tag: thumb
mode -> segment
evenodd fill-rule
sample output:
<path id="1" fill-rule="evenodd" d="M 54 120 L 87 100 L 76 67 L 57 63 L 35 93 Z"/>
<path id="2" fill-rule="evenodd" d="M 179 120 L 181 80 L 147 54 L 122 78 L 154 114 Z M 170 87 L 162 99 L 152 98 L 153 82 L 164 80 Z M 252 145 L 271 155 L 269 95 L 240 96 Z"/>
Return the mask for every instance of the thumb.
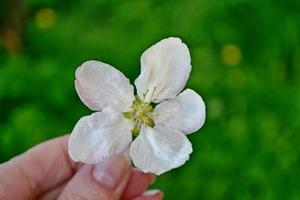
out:
<path id="1" fill-rule="evenodd" d="M 104 200 L 119 199 L 130 177 L 131 167 L 128 161 L 123 155 L 118 155 L 108 160 L 95 165 L 85 165 L 74 175 L 58 198 L 59 200 L 70 199 L 83 199 L 87 200 L 102 199 Z"/>

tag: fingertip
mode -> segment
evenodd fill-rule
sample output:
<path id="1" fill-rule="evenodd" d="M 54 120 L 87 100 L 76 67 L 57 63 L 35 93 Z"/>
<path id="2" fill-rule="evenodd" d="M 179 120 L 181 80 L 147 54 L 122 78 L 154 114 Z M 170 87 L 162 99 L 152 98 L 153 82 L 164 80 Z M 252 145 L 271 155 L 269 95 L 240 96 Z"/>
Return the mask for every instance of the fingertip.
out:
<path id="1" fill-rule="evenodd" d="M 152 185 L 156 180 L 156 175 L 152 173 L 149 173 L 150 181 L 150 185 Z"/>
<path id="2" fill-rule="evenodd" d="M 132 168 L 132 170 L 130 178 L 122 196 L 122 198 L 123 200 L 127 200 L 135 198 L 143 194 L 143 192 L 147 189 L 149 185 L 153 184 L 155 181 L 156 177 L 154 174 L 148 173 L 144 173 L 140 170 L 136 168 Z"/>
<path id="3" fill-rule="evenodd" d="M 149 185 L 152 185 L 156 180 L 156 175 L 152 173 L 145 173 L 139 169 L 135 167 L 132 169 L 132 170 L 138 175 L 144 176 L 148 178 L 149 182 Z"/>
<path id="4" fill-rule="evenodd" d="M 75 199 L 79 196 L 80 198 L 84 197 L 87 199 L 119 199 L 125 188 L 129 178 L 131 172 L 131 168 L 129 164 L 126 160 L 122 155 L 118 155 L 99 163 L 95 165 L 84 165 L 75 175 L 69 182 L 60 195 L 59 199 Z"/>

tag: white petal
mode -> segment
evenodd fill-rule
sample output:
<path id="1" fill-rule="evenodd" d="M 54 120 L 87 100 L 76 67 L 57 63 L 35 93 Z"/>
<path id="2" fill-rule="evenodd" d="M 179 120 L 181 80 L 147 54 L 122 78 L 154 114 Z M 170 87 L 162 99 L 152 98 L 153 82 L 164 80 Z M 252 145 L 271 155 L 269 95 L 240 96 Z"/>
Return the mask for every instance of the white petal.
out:
<path id="1" fill-rule="evenodd" d="M 140 135 L 133 142 L 130 148 L 130 155 L 133 161 L 134 165 L 145 173 L 150 172 L 159 175 L 174 168 L 178 167 L 182 165 L 189 159 L 189 155 L 192 151 L 191 143 L 188 140 L 185 135 L 176 129 L 169 128 L 160 126 L 156 126 L 153 128 L 147 128 L 143 127 L 140 132 Z"/>
<path id="2" fill-rule="evenodd" d="M 178 95 L 175 99 L 180 105 L 180 130 L 186 134 L 192 133 L 195 132 L 200 129 L 203 125 L 205 121 L 206 115 L 206 109 L 205 104 L 201 96 L 194 91 L 190 89 L 185 89 L 182 93 Z"/>
<path id="3" fill-rule="evenodd" d="M 91 115 L 83 117 L 80 119 L 74 128 L 69 140 L 69 153 L 71 157 L 74 161 L 78 161 L 91 164 L 97 163 L 101 161 L 109 158 L 113 155 L 128 150 L 130 144 L 132 140 L 131 131 L 133 125 L 129 120 L 125 119 L 122 115 L 115 111 L 110 108 L 106 108 L 101 112 L 97 112 Z"/>
<path id="4" fill-rule="evenodd" d="M 82 100 L 91 110 L 98 111 L 107 106 L 113 107 L 115 109 L 121 111 L 127 111 L 132 103 L 134 96 L 134 92 L 133 87 L 130 83 L 128 79 L 119 71 L 113 67 L 107 64 L 97 61 L 87 61 L 82 64 L 76 71 L 76 76 L 75 85 L 77 92 Z"/>
<path id="5" fill-rule="evenodd" d="M 136 86 L 138 95 L 142 98 L 145 93 L 147 92 L 146 100 L 149 101 L 151 97 L 155 88 L 154 96 L 154 102 L 161 102 L 162 100 L 175 97 L 184 87 L 189 76 L 191 69 L 191 63 L 190 54 L 188 49 L 186 45 L 178 38 L 168 38 L 162 40 L 151 47 L 144 52 L 141 57 L 141 73 L 135 81 Z"/>
<path id="6" fill-rule="evenodd" d="M 190 89 L 186 89 L 180 94 L 176 98 L 165 101 L 156 106 L 154 112 L 158 113 L 154 118 L 155 124 L 166 126 L 179 129 L 181 131 L 186 134 L 190 133 L 195 132 L 202 127 L 205 121 L 205 114 L 206 116 L 205 105 L 203 99 L 197 93 Z"/>
<path id="7" fill-rule="evenodd" d="M 179 130 L 180 120 L 180 113 L 181 115 L 180 105 L 175 99 L 171 99 L 162 102 L 155 107 L 154 112 L 155 113 L 153 119 L 156 125 L 168 126 L 174 128 L 178 128 Z"/>

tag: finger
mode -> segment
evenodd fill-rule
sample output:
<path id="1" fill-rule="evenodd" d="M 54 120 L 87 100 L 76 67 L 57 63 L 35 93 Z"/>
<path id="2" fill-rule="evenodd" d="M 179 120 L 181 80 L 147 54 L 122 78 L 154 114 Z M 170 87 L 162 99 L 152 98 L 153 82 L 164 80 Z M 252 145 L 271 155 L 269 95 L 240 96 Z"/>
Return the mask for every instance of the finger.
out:
<path id="1" fill-rule="evenodd" d="M 121 199 L 124 200 L 131 200 L 136 197 L 140 196 L 148 187 L 150 185 L 155 181 L 156 177 L 154 174 L 148 173 L 144 173 L 139 170 L 135 168 L 133 168 L 131 175 L 123 194 Z"/>
<path id="2" fill-rule="evenodd" d="M 41 144 L 31 149 L 25 153 L 12 159 L 6 163 L 0 165 L 0 175 L 1 179 L 0 184 L 0 196 L 4 199 L 12 199 L 16 200 L 21 199 L 34 199 L 39 194 L 49 190 L 61 184 L 72 177 L 78 166 L 75 162 L 71 161 L 68 154 L 67 146 L 68 136 L 63 136 Z"/>
<path id="3" fill-rule="evenodd" d="M 63 184 L 45 193 L 39 195 L 36 199 L 39 200 L 53 200 L 58 198 L 58 197 L 65 187 L 67 183 L 63 183 Z"/>
<path id="4" fill-rule="evenodd" d="M 139 197 L 132 199 L 135 200 L 162 200 L 163 198 L 163 193 L 161 191 L 157 190 L 149 190 L 145 192 L 140 196 Z"/>
<path id="5" fill-rule="evenodd" d="M 88 200 L 93 199 L 102 199 L 104 200 L 119 199 L 129 179 L 131 172 L 131 167 L 129 162 L 123 155 L 118 155 L 108 160 L 94 166 L 92 165 L 86 165 L 81 168 L 74 176 L 67 185 L 61 194 L 58 199 L 84 199 Z"/>

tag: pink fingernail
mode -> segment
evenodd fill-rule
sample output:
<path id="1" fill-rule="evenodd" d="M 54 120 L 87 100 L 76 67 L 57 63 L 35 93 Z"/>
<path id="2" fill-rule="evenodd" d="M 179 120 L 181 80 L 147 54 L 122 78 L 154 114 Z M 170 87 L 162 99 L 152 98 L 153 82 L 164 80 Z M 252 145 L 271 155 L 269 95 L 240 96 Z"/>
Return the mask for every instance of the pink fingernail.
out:
<path id="1" fill-rule="evenodd" d="M 118 155 L 106 161 L 104 161 L 96 165 L 95 166 L 93 172 L 93 177 L 97 183 L 108 189 L 113 190 L 118 186 L 121 181 L 123 176 L 127 169 L 129 165 L 127 160 L 122 156 Z"/>
<path id="2" fill-rule="evenodd" d="M 141 195 L 146 196 L 153 196 L 158 195 L 162 198 L 163 198 L 163 194 L 160 190 L 154 189 L 146 191 Z"/>

